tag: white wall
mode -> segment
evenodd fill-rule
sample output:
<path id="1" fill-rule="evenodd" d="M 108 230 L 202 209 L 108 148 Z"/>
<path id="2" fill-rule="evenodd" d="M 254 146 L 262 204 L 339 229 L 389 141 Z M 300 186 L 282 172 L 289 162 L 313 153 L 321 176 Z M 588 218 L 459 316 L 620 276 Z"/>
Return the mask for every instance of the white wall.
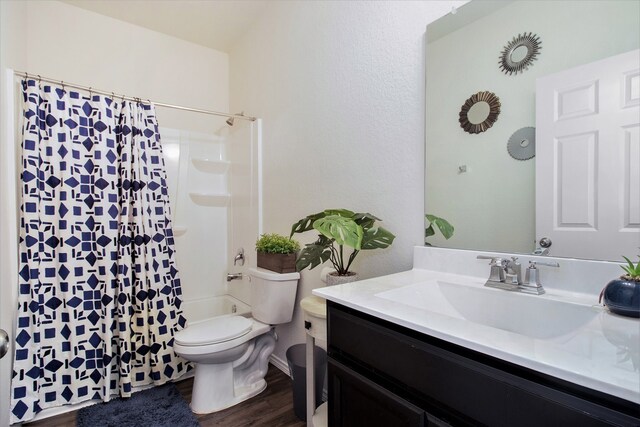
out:
<path id="1" fill-rule="evenodd" d="M 384 220 L 383 225 L 398 236 L 391 249 L 360 253 L 354 266 L 363 278 L 386 274 L 411 268 L 412 246 L 422 243 L 424 196 L 424 33 L 427 24 L 450 10 L 454 2 L 404 2 L 400 1 L 364 2 L 299 1 L 295 2 L 274 2 L 264 15 L 230 52 L 231 110 L 242 110 L 264 119 L 264 232 L 288 233 L 292 224 L 303 216 L 329 208 L 340 207 L 372 213 Z M 282 359 L 289 345 L 305 341 L 301 313 L 297 307 L 293 323 L 278 327 L 279 340 L 274 355 Z M 298 301 L 321 284 L 318 269 L 303 272 L 298 292 Z M 314 239 L 313 233 L 301 238 L 307 243 Z"/>
<path id="2" fill-rule="evenodd" d="M 47 0 L 29 0 L 28 5 L 28 24 L 23 35 L 27 37 L 27 71 L 120 93 L 161 102 L 202 108 L 219 111 L 227 111 L 229 106 L 228 83 L 228 55 L 224 53 L 59 2 Z M 209 116 L 158 108 L 160 126 L 206 132 L 214 132 L 225 121 Z"/>
<path id="3" fill-rule="evenodd" d="M 506 145 L 511 134 L 521 127 L 535 126 L 535 81 L 538 77 L 638 48 L 640 41 L 639 25 L 640 3 L 636 1 L 547 1 L 517 1 L 428 45 L 427 80 L 427 121 L 426 208 L 428 212 L 446 218 L 455 226 L 455 235 L 447 242 L 438 234 L 429 241 L 438 246 L 513 252 L 532 252 L 535 248 L 535 160 L 519 161 L 509 157 Z M 474 135 L 464 132 L 458 122 L 458 114 L 464 101 L 477 91 L 493 91 L 501 100 L 501 112 L 496 123 L 486 132 Z M 538 58 L 529 69 L 518 75 L 506 75 L 499 69 L 498 58 L 504 45 L 517 35 L 526 31 L 537 34 L 543 44 Z M 466 165 L 468 173 L 458 174 L 458 165 Z"/>

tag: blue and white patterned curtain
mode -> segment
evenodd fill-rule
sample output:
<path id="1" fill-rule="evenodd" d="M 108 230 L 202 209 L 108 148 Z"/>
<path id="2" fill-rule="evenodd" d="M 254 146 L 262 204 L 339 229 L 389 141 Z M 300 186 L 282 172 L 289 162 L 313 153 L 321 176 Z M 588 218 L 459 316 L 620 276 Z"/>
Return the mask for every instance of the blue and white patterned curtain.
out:
<path id="1" fill-rule="evenodd" d="M 121 102 L 102 96 L 87 96 L 27 79 L 23 82 L 24 116 L 22 151 L 19 288 L 15 360 L 12 384 L 12 422 L 29 420 L 42 409 L 92 399 L 108 400 L 111 394 L 130 395 L 133 387 L 151 383 L 160 384 L 182 375 L 189 367 L 173 351 L 174 334 L 186 324 L 181 309 L 181 289 L 175 258 L 166 176 L 154 106 L 126 101 Z"/>

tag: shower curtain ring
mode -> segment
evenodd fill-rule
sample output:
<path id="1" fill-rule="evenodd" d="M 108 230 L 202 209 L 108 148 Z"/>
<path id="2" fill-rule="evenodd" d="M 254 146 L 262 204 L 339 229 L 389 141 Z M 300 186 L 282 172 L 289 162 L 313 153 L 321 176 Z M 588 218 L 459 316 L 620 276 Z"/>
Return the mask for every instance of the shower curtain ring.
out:
<path id="1" fill-rule="evenodd" d="M 65 86 L 64 81 L 61 80 L 60 82 L 62 87 L 63 92 L 66 92 L 66 90 Z"/>
<path id="2" fill-rule="evenodd" d="M 88 92 L 89 90 L 90 100 L 93 96 L 92 91 L 92 87 L 89 87 Z"/>
<path id="3" fill-rule="evenodd" d="M 37 77 L 38 75 L 38 83 L 40 84 L 42 83 L 42 79 L 40 75 L 38 73 Z"/>

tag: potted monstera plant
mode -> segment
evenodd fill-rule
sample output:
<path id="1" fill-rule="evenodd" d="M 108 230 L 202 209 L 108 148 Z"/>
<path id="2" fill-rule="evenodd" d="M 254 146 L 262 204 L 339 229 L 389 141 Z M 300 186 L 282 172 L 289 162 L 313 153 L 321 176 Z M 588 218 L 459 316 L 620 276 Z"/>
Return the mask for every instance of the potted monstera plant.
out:
<path id="1" fill-rule="evenodd" d="M 350 282 L 357 280 L 357 274 L 351 270 L 352 264 L 360 251 L 386 248 L 391 245 L 395 237 L 392 233 L 376 224 L 380 219 L 368 213 L 357 213 L 344 209 L 330 209 L 306 217 L 293 224 L 290 237 L 297 233 L 302 233 L 313 230 L 319 233 L 318 238 L 315 242 L 308 244 L 300 251 L 296 263 L 297 270 L 300 271 L 308 267 L 312 269 L 328 261 L 330 262 L 334 269 L 327 277 L 327 285 Z"/>
<path id="2" fill-rule="evenodd" d="M 257 266 L 263 268 L 280 273 L 290 273 L 296 271 L 296 253 L 300 248 L 299 243 L 291 238 L 274 233 L 270 234 L 262 234 L 256 243 L 257 259 Z"/>
<path id="3" fill-rule="evenodd" d="M 601 293 L 600 300 L 604 299 L 604 304 L 608 307 L 611 312 L 625 316 L 636 317 L 640 317 L 640 254 L 636 265 L 628 257 L 623 257 L 627 264 L 622 267 L 625 273 L 617 279 L 610 281 Z"/>

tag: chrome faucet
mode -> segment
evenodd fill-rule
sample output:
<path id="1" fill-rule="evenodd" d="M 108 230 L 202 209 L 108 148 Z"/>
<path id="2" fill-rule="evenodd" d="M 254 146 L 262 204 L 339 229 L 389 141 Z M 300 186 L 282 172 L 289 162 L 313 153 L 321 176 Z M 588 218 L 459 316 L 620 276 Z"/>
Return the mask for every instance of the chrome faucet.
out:
<path id="1" fill-rule="evenodd" d="M 498 257 L 482 255 L 478 255 L 476 259 L 487 259 L 491 260 L 489 265 L 491 267 L 489 279 L 486 281 L 485 286 L 506 290 L 540 295 L 546 292 L 540 283 L 538 271 L 535 265 L 542 265 L 554 267 L 559 267 L 558 262 L 529 261 L 529 266 L 527 269 L 525 278 L 523 281 L 522 272 L 522 267 L 517 257 L 513 257 L 509 260 Z"/>
<path id="2" fill-rule="evenodd" d="M 511 260 L 507 260 L 505 263 L 505 283 L 513 285 L 519 286 L 523 285 L 522 274 L 522 266 L 518 261 L 518 257 L 511 257 Z"/>
<path id="3" fill-rule="evenodd" d="M 242 273 L 228 273 L 226 277 L 227 282 L 229 282 L 236 279 L 240 279 L 240 281 L 243 277 Z"/>

